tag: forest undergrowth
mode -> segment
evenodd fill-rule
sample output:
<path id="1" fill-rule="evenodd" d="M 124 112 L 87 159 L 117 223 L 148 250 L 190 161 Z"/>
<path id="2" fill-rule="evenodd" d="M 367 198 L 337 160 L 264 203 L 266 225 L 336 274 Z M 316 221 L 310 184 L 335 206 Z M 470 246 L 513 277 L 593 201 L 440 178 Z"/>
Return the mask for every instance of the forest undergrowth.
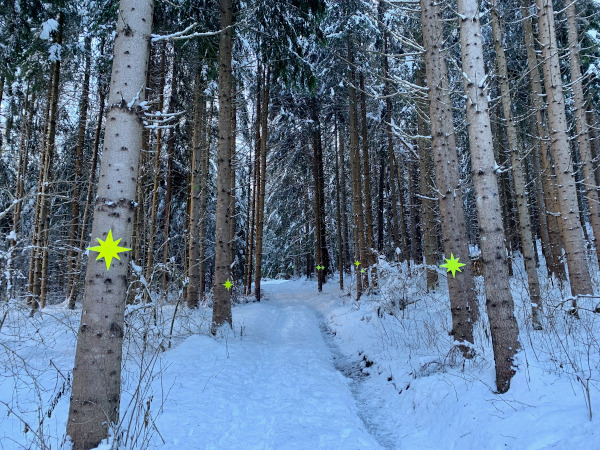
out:
<path id="1" fill-rule="evenodd" d="M 591 421 L 598 408 L 600 381 L 600 330 L 596 298 L 579 298 L 578 319 L 571 310 L 568 284 L 542 276 L 543 330 L 534 330 L 531 324 L 531 309 L 522 259 L 513 260 L 514 275 L 511 284 L 520 330 L 521 349 L 518 355 L 514 389 L 501 396 L 494 395 L 494 364 L 481 277 L 476 278 L 481 314 L 476 326 L 475 358 L 466 360 L 449 334 L 451 323 L 445 277 L 440 273 L 440 287 L 428 292 L 425 288 L 425 266 L 390 263 L 382 260 L 379 265 L 379 286 L 356 302 L 351 288 L 340 294 L 334 279 L 328 282 L 325 294 L 330 301 L 314 307 L 321 311 L 342 353 L 359 361 L 362 372 L 357 393 L 369 410 L 386 412 L 395 407 L 404 414 L 403 425 L 393 432 L 381 417 L 376 428 L 386 435 L 385 442 L 399 442 L 411 423 L 421 429 L 434 428 L 439 415 L 435 408 L 449 412 L 465 402 L 486 401 L 503 421 L 522 420 L 520 413 L 538 411 L 546 396 L 569 412 Z M 68 448 L 64 431 L 70 393 L 77 326 L 82 310 L 70 311 L 65 303 L 50 306 L 31 315 L 30 309 L 15 300 L 0 306 L 0 401 L 8 414 L 0 419 L 3 442 L 0 448 Z M 175 381 L 162 378 L 168 365 L 164 355 L 193 335 L 210 335 L 210 297 L 197 310 L 181 307 L 181 293 L 168 297 L 152 292 L 150 302 L 127 306 L 126 317 L 120 422 L 111 430 L 109 442 L 103 448 L 148 448 L 150 443 L 165 442 L 162 431 L 156 424 Z M 244 339 L 244 322 L 234 323 L 234 332 L 216 339 L 223 341 Z M 248 299 L 241 295 L 236 297 L 241 309 Z M 599 287 L 598 273 L 595 269 L 594 284 Z M 465 395 L 474 389 L 482 395 Z M 545 267 L 540 266 L 539 275 L 547 273 Z M 354 280 L 346 277 L 346 287 Z M 322 302 L 316 294 L 313 301 Z"/>

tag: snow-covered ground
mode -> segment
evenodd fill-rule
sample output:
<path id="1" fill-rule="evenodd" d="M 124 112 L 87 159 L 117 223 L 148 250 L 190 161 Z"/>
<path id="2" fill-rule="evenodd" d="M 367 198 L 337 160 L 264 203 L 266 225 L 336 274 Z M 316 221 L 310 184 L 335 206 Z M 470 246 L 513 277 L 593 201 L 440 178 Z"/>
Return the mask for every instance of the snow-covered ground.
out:
<path id="1" fill-rule="evenodd" d="M 388 278 L 383 274 L 381 293 L 355 301 L 331 279 L 318 294 L 314 281 L 266 281 L 263 286 L 265 301 L 234 306 L 234 331 L 214 338 L 207 336 L 210 310 L 179 308 L 170 332 L 175 305 L 159 307 L 156 322 L 149 306 L 128 308 L 123 382 L 122 423 L 116 433 L 128 442 L 125 448 L 176 449 L 360 449 L 391 448 L 414 449 L 600 449 L 600 433 L 588 414 L 598 412 L 599 331 L 596 314 L 583 312 L 580 321 L 555 308 L 541 333 L 527 327 L 528 305 L 521 301 L 524 286 L 517 275 L 513 284 L 523 349 L 518 356 L 518 372 L 507 395 L 494 394 L 493 358 L 484 320 L 477 328 L 477 357 L 467 362 L 459 355 L 447 333 L 451 323 L 444 280 L 438 292 L 426 293 L 420 286 L 424 274 L 418 273 L 410 279 L 388 267 Z M 0 449 L 63 447 L 78 314 L 58 304 L 31 319 L 25 311 L 12 310 L 5 318 L 0 334 Z M 562 295 L 557 288 L 544 293 L 548 302 Z"/>

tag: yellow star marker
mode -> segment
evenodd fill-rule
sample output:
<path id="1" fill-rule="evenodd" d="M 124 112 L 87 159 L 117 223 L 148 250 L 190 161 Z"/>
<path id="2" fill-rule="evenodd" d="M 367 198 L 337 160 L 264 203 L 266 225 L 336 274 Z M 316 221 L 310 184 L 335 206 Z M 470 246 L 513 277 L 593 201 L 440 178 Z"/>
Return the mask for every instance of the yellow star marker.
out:
<path id="1" fill-rule="evenodd" d="M 229 291 L 230 290 L 233 285 L 234 284 L 230 281 L 229 277 L 226 282 L 222 285 Z"/>
<path id="2" fill-rule="evenodd" d="M 112 230 L 109 230 L 106 240 L 104 241 L 98 238 L 96 238 L 100 245 L 93 247 L 89 247 L 86 249 L 91 251 L 100 252 L 96 259 L 97 260 L 104 258 L 105 260 L 107 271 L 110 269 L 110 265 L 113 258 L 120 260 L 118 253 L 123 252 L 130 251 L 130 248 L 121 247 L 117 246 L 121 239 L 113 240 L 112 234 Z"/>
<path id="3" fill-rule="evenodd" d="M 445 259 L 446 263 L 441 265 L 440 267 L 447 268 L 447 272 L 452 272 L 453 279 L 455 276 L 456 271 L 461 272 L 460 267 L 464 266 L 467 264 L 460 263 L 458 262 L 460 258 L 453 259 L 455 258 L 451 252 L 451 258 L 449 259 Z"/>
<path id="4" fill-rule="evenodd" d="M 358 267 L 361 263 L 357 260 L 354 264 L 357 268 L 358 268 Z"/>

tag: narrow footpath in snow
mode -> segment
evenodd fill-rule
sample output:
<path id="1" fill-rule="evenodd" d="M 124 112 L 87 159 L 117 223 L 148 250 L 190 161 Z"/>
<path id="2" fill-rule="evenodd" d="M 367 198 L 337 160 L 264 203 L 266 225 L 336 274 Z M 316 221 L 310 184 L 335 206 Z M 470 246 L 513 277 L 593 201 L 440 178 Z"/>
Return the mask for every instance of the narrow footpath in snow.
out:
<path id="1" fill-rule="evenodd" d="M 324 335 L 321 314 L 311 305 L 315 300 L 308 291 L 289 290 L 277 282 L 264 285 L 266 301 L 241 306 L 234 309 L 235 337 L 216 339 L 200 335 L 190 337 L 168 353 L 163 380 L 176 380 L 172 386 L 161 386 L 170 391 L 157 424 L 165 444 L 157 437 L 153 442 L 153 448 L 216 449 L 371 449 L 382 448 L 363 422 L 365 415 L 359 408 L 353 395 L 352 381 L 339 372 L 340 357 Z"/>

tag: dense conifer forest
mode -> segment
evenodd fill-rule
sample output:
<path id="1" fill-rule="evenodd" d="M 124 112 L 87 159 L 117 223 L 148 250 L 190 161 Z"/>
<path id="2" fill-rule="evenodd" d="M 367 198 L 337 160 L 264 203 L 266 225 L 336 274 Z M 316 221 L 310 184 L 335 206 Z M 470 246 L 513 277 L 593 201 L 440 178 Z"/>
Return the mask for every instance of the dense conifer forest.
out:
<path id="1" fill-rule="evenodd" d="M 600 448 L 595 415 L 600 397 L 600 190 L 600 4 L 594 0 L 82 0 L 1 0 L 0 19 L 0 448 L 327 448 Z"/>

